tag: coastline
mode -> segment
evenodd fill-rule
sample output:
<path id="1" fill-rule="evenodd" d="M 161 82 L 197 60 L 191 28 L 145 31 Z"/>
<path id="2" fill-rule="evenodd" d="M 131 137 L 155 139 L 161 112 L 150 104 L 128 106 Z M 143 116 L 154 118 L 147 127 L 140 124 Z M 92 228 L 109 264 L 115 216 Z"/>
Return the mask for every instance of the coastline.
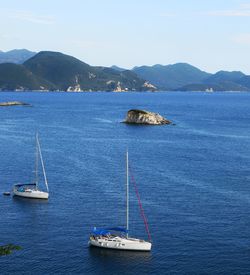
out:
<path id="1" fill-rule="evenodd" d="M 55 90 L 57 91 L 49 90 L 0 90 L 0 94 L 3 93 L 7 92 L 8 93 L 67 93 L 71 94 L 71 93 L 75 94 L 92 93 L 113 93 L 117 94 L 136 93 L 151 93 L 155 94 L 160 93 L 180 93 L 184 94 L 189 93 L 193 93 L 202 94 L 202 93 L 206 94 L 210 94 L 229 93 L 250 93 L 250 91 L 215 91 L 211 92 L 207 91 L 179 91 L 167 90 L 147 91 L 136 91 L 138 90 L 133 91 L 127 90 L 129 91 L 107 91 L 103 90 L 97 91 L 73 91 Z"/>

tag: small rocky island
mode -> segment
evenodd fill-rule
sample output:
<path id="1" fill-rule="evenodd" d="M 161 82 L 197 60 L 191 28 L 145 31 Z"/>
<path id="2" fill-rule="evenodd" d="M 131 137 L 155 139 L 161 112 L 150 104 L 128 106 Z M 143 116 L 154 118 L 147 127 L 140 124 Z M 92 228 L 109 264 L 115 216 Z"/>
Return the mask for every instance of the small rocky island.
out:
<path id="1" fill-rule="evenodd" d="M 172 122 L 166 119 L 160 115 L 161 114 L 146 111 L 144 110 L 132 109 L 127 112 L 127 116 L 124 122 L 124 123 L 133 124 L 138 124 L 155 125 L 172 124 Z"/>
<path id="2" fill-rule="evenodd" d="M 31 106 L 30 104 L 22 102 L 16 101 L 11 101 L 9 102 L 0 102 L 0 107 L 11 106 L 22 106 L 20 105 L 25 106 Z"/>

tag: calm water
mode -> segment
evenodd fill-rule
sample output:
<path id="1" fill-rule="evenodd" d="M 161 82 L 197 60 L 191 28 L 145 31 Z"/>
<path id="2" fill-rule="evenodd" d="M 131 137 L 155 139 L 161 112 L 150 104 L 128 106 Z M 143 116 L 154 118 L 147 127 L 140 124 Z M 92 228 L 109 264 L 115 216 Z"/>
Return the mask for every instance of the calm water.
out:
<path id="1" fill-rule="evenodd" d="M 83 93 L 79 94 L 59 93 L 6 93 L 0 92 L 0 101 L 17 100 L 31 103 L 34 107 L 6 107 L 0 109 L 0 244 L 12 243 L 21 245 L 23 249 L 14 253 L 10 256 L 0 258 L 0 274 L 6 274 L 175 274 L 250 274 L 250 94 L 224 93 L 205 94 L 189 93 L 132 93 L 126 94 L 104 93 Z M 90 230 L 94 226 L 112 226 L 123 225 L 125 221 L 125 153 L 127 146 L 130 153 L 130 160 L 148 220 L 153 240 L 153 248 L 151 253 L 139 253 L 108 251 L 88 248 L 87 243 Z M 35 142 L 34 137 L 37 130 L 40 134 L 40 138 L 50 189 L 50 198 L 48 202 L 4 197 L 1 192 L 10 191 L 14 183 L 29 182 L 33 180 Z M 158 112 L 175 122 L 177 126 L 133 126 L 120 123 L 124 118 L 127 110 L 133 108 L 141 108 Z M 131 235 L 146 238 L 146 234 L 138 210 L 137 201 L 131 188 Z"/>

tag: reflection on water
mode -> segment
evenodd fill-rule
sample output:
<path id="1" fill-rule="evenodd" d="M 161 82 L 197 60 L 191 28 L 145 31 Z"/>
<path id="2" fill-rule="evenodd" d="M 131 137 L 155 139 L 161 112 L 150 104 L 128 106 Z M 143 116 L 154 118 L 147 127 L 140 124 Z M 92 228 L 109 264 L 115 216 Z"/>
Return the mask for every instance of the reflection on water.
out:
<path id="1" fill-rule="evenodd" d="M 89 247 L 88 252 L 88 257 L 87 261 L 88 263 L 88 269 L 86 270 L 88 273 L 101 274 L 119 274 L 119 272 L 122 274 L 154 274 L 153 261 L 153 255 L 149 252 L 125 251 L 118 250 L 93 247 Z M 140 270 L 140 273 L 135 272 L 136 270 Z"/>
<path id="2" fill-rule="evenodd" d="M 89 249 L 89 253 L 91 257 L 93 257 L 107 260 L 109 259 L 113 261 L 120 261 L 124 262 L 127 261 L 131 262 L 131 259 L 133 262 L 148 263 L 152 260 L 152 256 L 151 252 L 139 251 L 123 251 L 112 249 L 101 248 L 90 246 Z"/>
<path id="3" fill-rule="evenodd" d="M 13 201 L 20 204 L 26 205 L 30 204 L 28 205 L 33 204 L 48 204 L 49 200 L 43 199 L 36 199 L 21 197 L 17 196 L 13 196 Z"/>

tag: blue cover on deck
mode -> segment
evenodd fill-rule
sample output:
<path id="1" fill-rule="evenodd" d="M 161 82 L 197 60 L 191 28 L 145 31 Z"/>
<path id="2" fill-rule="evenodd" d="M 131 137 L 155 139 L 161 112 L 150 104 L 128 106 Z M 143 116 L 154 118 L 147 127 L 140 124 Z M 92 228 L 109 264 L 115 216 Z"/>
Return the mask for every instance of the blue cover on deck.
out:
<path id="1" fill-rule="evenodd" d="M 107 230 L 116 231 L 127 233 L 129 231 L 125 228 L 119 227 L 115 227 L 111 228 L 107 228 Z"/>
<path id="2" fill-rule="evenodd" d="M 25 184 L 16 184 L 13 186 L 17 187 L 21 187 L 24 186 L 22 187 L 27 186 L 36 186 L 36 183 L 29 183 Z"/>
<path id="3" fill-rule="evenodd" d="M 97 235 L 104 235 L 112 233 L 109 231 L 114 231 L 126 233 L 129 231 L 124 228 L 118 227 L 113 227 L 111 228 L 95 228 L 92 230 L 92 234 Z"/>

